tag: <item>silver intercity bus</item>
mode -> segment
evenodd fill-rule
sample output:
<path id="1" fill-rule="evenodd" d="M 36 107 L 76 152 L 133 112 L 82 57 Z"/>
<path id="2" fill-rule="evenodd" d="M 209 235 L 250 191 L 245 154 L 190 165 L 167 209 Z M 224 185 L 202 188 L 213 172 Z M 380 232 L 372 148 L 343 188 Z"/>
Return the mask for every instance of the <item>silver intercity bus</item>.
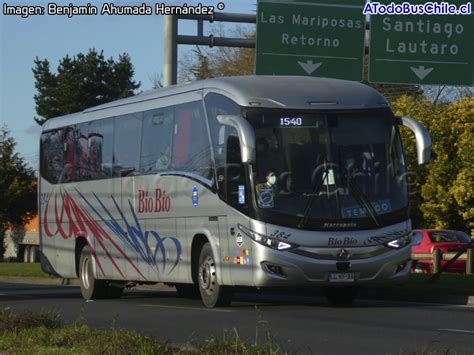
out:
<path id="1" fill-rule="evenodd" d="M 415 132 L 419 164 L 428 162 L 431 144 L 429 134 L 423 126 L 412 118 L 394 116 L 385 98 L 373 89 L 359 83 L 321 78 L 266 76 L 242 76 L 207 80 L 148 92 L 46 121 L 41 137 L 39 194 L 42 265 L 44 271 L 67 278 L 80 278 L 82 294 L 86 299 L 119 297 L 125 287 L 140 283 L 161 282 L 175 286 L 180 295 L 200 294 L 207 307 L 229 304 L 235 287 L 322 287 L 331 303 L 349 303 L 354 299 L 358 286 L 372 282 L 398 282 L 408 275 L 410 268 L 411 224 L 409 220 L 406 169 L 398 127 L 406 126 Z"/>

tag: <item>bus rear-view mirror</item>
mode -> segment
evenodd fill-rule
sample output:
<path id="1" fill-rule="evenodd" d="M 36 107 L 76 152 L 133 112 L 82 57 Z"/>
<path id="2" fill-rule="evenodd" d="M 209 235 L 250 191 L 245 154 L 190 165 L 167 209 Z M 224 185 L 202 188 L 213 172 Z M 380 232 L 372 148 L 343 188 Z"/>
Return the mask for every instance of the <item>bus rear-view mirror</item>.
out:
<path id="1" fill-rule="evenodd" d="M 256 154 L 255 147 L 255 136 L 253 128 L 247 120 L 240 116 L 228 115 L 218 115 L 217 119 L 220 124 L 232 127 L 236 129 L 239 138 L 241 151 L 241 159 L 242 163 L 254 163 Z"/>
<path id="2" fill-rule="evenodd" d="M 401 116 L 400 118 L 402 125 L 410 129 L 414 134 L 416 139 L 417 155 L 417 160 L 419 165 L 427 163 L 431 160 L 431 150 L 432 144 L 430 135 L 428 131 L 425 126 L 416 120 L 410 117 L 406 116 Z"/>

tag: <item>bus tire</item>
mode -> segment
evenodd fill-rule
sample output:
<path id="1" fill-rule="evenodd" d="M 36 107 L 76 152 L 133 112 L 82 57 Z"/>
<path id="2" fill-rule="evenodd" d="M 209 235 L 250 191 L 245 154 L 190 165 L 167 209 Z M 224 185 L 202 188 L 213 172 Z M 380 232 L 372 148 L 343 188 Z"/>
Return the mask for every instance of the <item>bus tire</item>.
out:
<path id="1" fill-rule="evenodd" d="M 28 245 L 27 244 L 24 248 L 23 253 L 23 261 L 24 263 L 28 263 L 29 261 L 30 250 L 30 246 Z"/>
<path id="2" fill-rule="evenodd" d="M 93 260 L 87 245 L 82 248 L 79 265 L 79 270 L 80 286 L 82 295 L 84 299 L 89 300 L 94 299 L 98 299 L 106 297 L 106 293 L 107 289 L 105 280 L 96 280 L 93 274 L 93 270 L 92 266 Z"/>
<path id="3" fill-rule="evenodd" d="M 36 263 L 37 261 L 37 247 L 33 245 L 29 247 L 29 262 L 32 263 Z"/>
<path id="4" fill-rule="evenodd" d="M 198 275 L 199 289 L 201 296 L 201 298 L 205 306 L 209 308 L 229 305 L 232 300 L 232 295 L 229 288 L 219 285 L 217 281 L 217 275 L 215 259 L 210 245 L 207 241 L 203 246 L 200 253 L 199 262 Z"/>
<path id="5" fill-rule="evenodd" d="M 200 296 L 200 292 L 198 286 L 194 284 L 186 284 L 178 283 L 180 284 L 175 284 L 175 286 L 178 296 L 182 298 L 198 299 Z"/>
<path id="6" fill-rule="evenodd" d="M 343 287 L 323 287 L 323 293 L 331 305 L 338 307 L 350 306 L 356 298 L 358 294 L 359 290 L 359 286 L 347 286 Z"/>

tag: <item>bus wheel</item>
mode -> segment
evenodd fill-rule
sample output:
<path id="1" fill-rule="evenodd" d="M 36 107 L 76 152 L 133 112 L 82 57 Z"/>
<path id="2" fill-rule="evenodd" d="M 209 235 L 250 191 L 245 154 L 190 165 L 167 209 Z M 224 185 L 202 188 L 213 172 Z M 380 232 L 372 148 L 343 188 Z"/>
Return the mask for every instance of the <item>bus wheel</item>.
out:
<path id="1" fill-rule="evenodd" d="M 23 252 L 23 261 L 24 263 L 28 263 L 29 262 L 30 248 L 32 248 L 28 245 L 26 245 Z"/>
<path id="2" fill-rule="evenodd" d="M 332 305 L 337 307 L 346 306 L 350 306 L 353 302 L 357 296 L 359 291 L 359 287 L 355 286 L 348 286 L 344 287 L 327 287 L 323 288 L 323 293 L 328 300 Z"/>
<path id="3" fill-rule="evenodd" d="M 175 286 L 177 293 L 179 297 L 184 298 L 196 299 L 200 297 L 200 292 L 198 287 L 194 284 L 175 284 Z"/>
<path id="4" fill-rule="evenodd" d="M 229 305 L 231 302 L 231 293 L 229 289 L 218 284 L 217 279 L 215 261 L 210 244 L 206 243 L 202 247 L 199 260 L 198 278 L 199 282 L 199 289 L 203 303 L 207 307 L 211 308 L 213 307 Z"/>
<path id="5" fill-rule="evenodd" d="M 84 299 L 88 300 L 93 299 L 104 298 L 106 295 L 106 284 L 104 280 L 97 280 L 94 278 L 92 266 L 93 261 L 90 252 L 86 245 L 82 250 L 80 259 L 79 268 L 79 273 L 81 292 Z"/>

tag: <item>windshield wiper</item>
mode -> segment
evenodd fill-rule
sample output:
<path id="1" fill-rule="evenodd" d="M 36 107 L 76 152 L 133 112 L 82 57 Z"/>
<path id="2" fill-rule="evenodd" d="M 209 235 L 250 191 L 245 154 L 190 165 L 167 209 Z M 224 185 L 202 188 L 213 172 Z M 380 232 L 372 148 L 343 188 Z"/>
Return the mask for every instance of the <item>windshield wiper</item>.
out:
<path id="1" fill-rule="evenodd" d="M 372 219 L 378 228 L 380 225 L 378 219 L 378 215 L 366 195 L 361 191 L 359 187 L 354 181 L 350 175 L 349 172 L 342 164 L 341 154 L 340 147 L 338 147 L 338 161 L 340 169 L 342 174 L 347 180 L 347 186 L 351 194 L 358 204 L 364 208 L 366 212 Z"/>
<path id="2" fill-rule="evenodd" d="M 324 160 L 324 173 L 321 180 L 316 184 L 317 180 L 315 181 L 314 186 L 310 195 L 310 199 L 306 205 L 305 208 L 302 219 L 300 221 L 297 226 L 299 228 L 303 228 L 308 218 L 309 214 L 312 209 L 314 201 L 314 198 L 321 188 L 325 180 L 328 179 L 329 173 L 329 169 L 327 169 L 326 164 L 326 160 Z"/>
<path id="3" fill-rule="evenodd" d="M 347 176 L 348 181 L 347 185 L 351 194 L 358 203 L 360 205 L 363 207 L 372 219 L 378 228 L 380 224 L 378 220 L 378 215 L 366 195 L 362 192 L 358 186 L 353 180 L 351 177 Z"/>

